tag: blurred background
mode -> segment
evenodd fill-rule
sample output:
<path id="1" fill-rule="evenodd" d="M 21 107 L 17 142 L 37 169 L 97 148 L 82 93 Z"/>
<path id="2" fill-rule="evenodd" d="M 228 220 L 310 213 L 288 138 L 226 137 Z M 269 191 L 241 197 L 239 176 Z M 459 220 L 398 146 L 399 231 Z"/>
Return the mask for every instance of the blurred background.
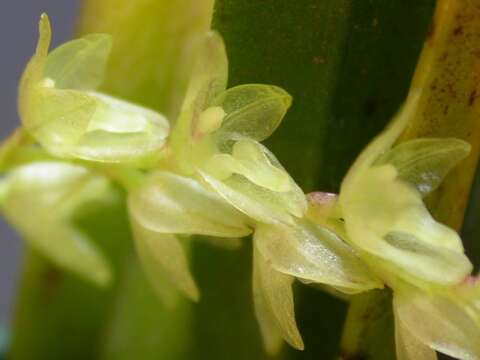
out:
<path id="1" fill-rule="evenodd" d="M 51 18 L 53 29 L 53 46 L 70 38 L 74 28 L 77 11 L 80 0 L 0 0 L 0 7 L 0 120 L 0 135 L 3 140 L 19 123 L 16 107 L 16 95 L 18 82 L 25 65 L 32 54 L 37 40 L 37 25 L 39 17 L 42 12 L 47 12 Z M 0 217 L 0 319 L 0 329 L 8 322 L 12 307 L 16 281 L 19 275 L 21 261 L 22 245 L 20 240 L 13 230 L 5 223 L 4 219 Z"/>

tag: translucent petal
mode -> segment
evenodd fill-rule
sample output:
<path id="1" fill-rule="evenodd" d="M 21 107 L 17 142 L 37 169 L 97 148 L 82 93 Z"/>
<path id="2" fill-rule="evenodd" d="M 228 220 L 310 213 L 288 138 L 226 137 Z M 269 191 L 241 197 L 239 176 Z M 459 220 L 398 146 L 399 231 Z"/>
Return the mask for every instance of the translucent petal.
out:
<path id="1" fill-rule="evenodd" d="M 219 180 L 205 172 L 199 171 L 200 174 L 206 182 L 226 200 L 236 208 L 242 212 L 255 220 L 267 223 L 279 223 L 277 222 L 290 223 L 293 221 L 291 215 L 299 217 L 303 215 L 304 209 L 302 200 L 293 193 L 277 193 L 254 184 L 244 177 L 239 175 L 234 175 L 223 181 Z"/>
<path id="2" fill-rule="evenodd" d="M 242 247 L 242 238 L 228 238 L 209 236 L 201 236 L 197 235 L 194 240 L 199 240 L 209 244 L 213 246 L 222 248 L 226 250 L 236 250 Z"/>
<path id="3" fill-rule="evenodd" d="M 108 263 L 95 244 L 75 227 L 70 220 L 72 213 L 84 203 L 103 196 L 109 187 L 105 179 L 89 174 L 86 169 L 79 166 L 53 162 L 44 163 L 36 163 L 18 168 L 8 175 L 4 197 L 4 203 L 3 210 L 7 219 L 31 245 L 60 267 L 70 270 L 99 285 L 107 285 L 111 278 L 111 271 Z"/>
<path id="4" fill-rule="evenodd" d="M 434 350 L 423 343 L 405 327 L 399 319 L 395 311 L 395 334 L 396 352 L 397 360 L 436 360 L 437 356 L 435 350 Z"/>
<path id="5" fill-rule="evenodd" d="M 128 202 L 130 213 L 142 226 L 156 232 L 183 234 L 197 234 L 224 237 L 242 237 L 251 233 L 251 229 L 247 226 L 247 218 L 228 204 L 221 198 L 213 192 L 206 189 L 199 183 L 193 179 L 179 176 L 172 173 L 158 172 L 151 176 L 141 187 L 130 193 Z"/>
<path id="6" fill-rule="evenodd" d="M 266 139 L 275 131 L 291 104 L 292 98 L 287 92 L 280 88 L 275 86 L 258 84 L 248 84 L 234 87 L 227 90 L 218 95 L 213 101 L 212 105 L 221 107 L 226 113 L 220 131 L 223 133 L 234 133 L 259 141 Z"/>
<path id="7" fill-rule="evenodd" d="M 114 162 L 132 161 L 150 156 L 155 156 L 159 154 L 164 145 L 169 132 L 169 125 L 167 119 L 160 114 L 146 108 L 98 93 L 88 93 L 95 99 L 96 105 L 95 111 L 89 121 L 88 127 L 83 135 L 75 145 L 69 148 L 69 152 L 76 157 L 88 160 Z"/>
<path id="8" fill-rule="evenodd" d="M 88 124 L 96 109 L 96 103 L 94 99 L 86 94 L 81 92 L 70 90 L 59 90 L 52 88 L 45 88 L 37 85 L 31 90 L 28 98 L 25 102 L 26 108 L 22 115 L 22 123 L 33 137 L 50 152 L 56 155 L 64 156 L 65 152 L 65 147 L 71 146 L 78 142 L 88 126 Z"/>
<path id="9" fill-rule="evenodd" d="M 460 284 L 452 290 L 451 295 L 455 301 L 457 301 L 465 310 L 476 322 L 480 327 L 480 279 L 479 275 L 475 276 L 471 276 L 467 277 L 465 281 Z"/>
<path id="10" fill-rule="evenodd" d="M 307 221 L 304 221 L 293 226 L 271 225 L 258 225 L 255 234 L 255 243 L 259 251 L 275 270 L 300 278 L 305 281 L 325 284 L 339 288 L 348 293 L 356 293 L 375 288 L 383 288 L 382 283 L 374 277 L 372 273 L 351 248 L 332 232 Z"/>
<path id="11" fill-rule="evenodd" d="M 132 228 L 138 254 L 141 260 L 145 271 L 152 285 L 157 293 L 166 303 L 171 305 L 171 297 L 168 286 L 165 284 L 165 280 L 171 283 L 181 292 L 192 300 L 197 301 L 199 297 L 198 289 L 189 270 L 187 258 L 178 238 L 174 234 L 162 233 L 153 231 L 143 226 L 136 221 L 135 217 L 131 217 Z"/>
<path id="12" fill-rule="evenodd" d="M 342 181 L 340 194 L 345 198 L 359 190 L 355 185 L 357 179 L 362 176 L 363 172 L 369 168 L 381 155 L 391 147 L 400 135 L 411 118 L 416 111 L 420 93 L 419 91 L 410 91 L 409 95 L 405 103 L 399 112 L 394 118 L 387 128 L 371 142 L 367 146 L 360 154 L 355 161 Z"/>
<path id="13" fill-rule="evenodd" d="M 192 75 L 182 107 L 174 129 L 172 133 L 171 143 L 179 157 L 187 157 L 190 150 L 192 136 L 198 131 L 197 124 L 203 111 L 208 108 L 215 96 L 225 90 L 227 84 L 228 70 L 228 62 L 224 43 L 220 35 L 214 32 L 208 32 L 198 41 L 193 70 Z"/>
<path id="14" fill-rule="evenodd" d="M 19 112 L 23 118 L 22 113 L 28 109 L 28 107 L 26 102 L 28 98 L 29 92 L 35 84 L 37 84 L 43 77 L 43 70 L 46 60 L 51 40 L 51 28 L 48 16 L 45 13 L 41 15 L 39 23 L 39 37 L 35 53 L 27 65 L 25 70 L 22 75 L 19 88 L 19 100 L 18 102 Z"/>
<path id="15" fill-rule="evenodd" d="M 271 268 L 268 262 L 254 246 L 254 250 L 253 289 L 253 293 L 256 317 L 259 322 L 260 328 L 267 351 L 272 354 L 277 353 L 280 349 L 282 338 L 295 348 L 303 350 L 304 345 L 296 324 L 295 318 L 292 288 L 291 288 L 294 278 L 290 276 L 280 273 Z"/>
<path id="16" fill-rule="evenodd" d="M 394 297 L 394 307 L 398 314 L 398 319 L 408 331 L 422 342 L 438 351 L 461 360 L 476 360 L 480 359 L 480 327 L 458 305 L 444 297 L 430 295 L 418 291 L 412 290 L 404 293 L 396 293 Z"/>
<path id="17" fill-rule="evenodd" d="M 50 39 L 50 28 L 47 16 L 42 16 L 40 23 L 40 36 L 36 53 L 30 62 L 22 77 L 19 94 L 19 111 L 23 124 L 31 136 L 45 148 L 49 153 L 62 158 L 79 158 L 87 160 L 110 162 L 123 162 L 138 161 L 157 156 L 164 144 L 169 131 L 168 121 L 161 115 L 145 108 L 95 92 L 80 91 L 74 89 L 89 89 L 96 86 L 101 77 L 111 43 L 111 39 L 105 35 L 94 35 L 68 43 L 55 51 L 47 57 L 48 47 Z"/>
<path id="18" fill-rule="evenodd" d="M 395 267 L 399 267 L 404 274 L 427 281 L 442 284 L 452 284 L 457 283 L 470 273 L 472 267 L 468 259 L 463 253 L 463 248 L 459 236 L 452 230 L 434 220 L 428 212 L 423 203 L 420 195 L 415 189 L 400 181 L 395 180 L 397 175 L 392 165 L 375 166 L 364 172 L 363 176 L 357 180 L 356 186 L 357 190 L 341 203 L 349 240 L 361 249 L 389 261 Z"/>
<path id="19" fill-rule="evenodd" d="M 107 162 L 120 162 L 131 161 L 157 155 L 164 146 L 169 130 L 168 121 L 160 114 L 142 107 L 98 93 L 88 93 L 71 90 L 62 90 L 46 88 L 37 90 L 29 104 L 29 109 L 24 115 L 24 123 L 31 134 L 51 153 L 64 158 L 79 158 L 87 160 Z"/>
<path id="20" fill-rule="evenodd" d="M 291 215 L 302 218 L 307 208 L 307 202 L 302 190 L 294 182 L 272 153 L 257 141 L 242 139 L 236 142 L 241 145 L 233 149 L 235 161 L 228 160 L 230 168 L 223 161 L 218 164 L 214 164 L 214 158 L 206 164 L 205 169 L 200 168 L 199 173 L 210 186 L 235 207 L 244 213 L 258 221 L 269 223 L 282 222 L 291 223 Z M 237 171 L 243 174 L 238 175 Z"/>
<path id="21" fill-rule="evenodd" d="M 234 173 L 242 175 L 255 184 L 275 192 L 287 192 L 291 190 L 293 186 L 293 182 L 284 169 L 274 166 L 270 161 L 260 144 L 249 140 L 239 140 L 234 144 L 232 155 L 226 154 L 221 154 L 215 155 L 210 159 L 206 165 L 206 170 L 210 173 L 218 178 L 223 179 L 230 177 Z"/>
<path id="22" fill-rule="evenodd" d="M 45 77 L 53 80 L 56 88 L 65 89 L 90 90 L 96 89 L 102 82 L 108 58 L 112 45 L 112 37 L 107 34 L 91 34 L 84 37 L 70 41 L 62 45 L 55 49 L 48 55 L 43 74 Z"/>
<path id="23" fill-rule="evenodd" d="M 445 176 L 455 165 L 469 154 L 470 150 L 470 146 L 467 142 L 457 139 L 452 138 L 448 139 L 417 139 L 402 143 L 396 146 L 378 159 L 375 164 L 383 164 L 388 163 L 392 165 L 397 169 L 399 178 L 408 182 L 414 185 L 420 193 L 424 196 L 433 191 L 439 186 Z"/>

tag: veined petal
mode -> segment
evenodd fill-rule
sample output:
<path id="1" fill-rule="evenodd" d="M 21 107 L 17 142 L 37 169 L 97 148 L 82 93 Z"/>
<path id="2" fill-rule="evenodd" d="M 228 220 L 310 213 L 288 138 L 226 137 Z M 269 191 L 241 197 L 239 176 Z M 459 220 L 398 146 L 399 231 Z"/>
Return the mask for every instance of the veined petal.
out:
<path id="1" fill-rule="evenodd" d="M 291 104 L 291 97 L 287 92 L 280 88 L 275 86 L 259 84 L 247 84 L 231 88 L 219 94 L 213 101 L 212 105 L 220 107 L 224 110 L 226 114 L 218 133 L 223 133 L 236 134 L 250 138 L 254 140 L 261 141 L 269 137 L 279 125 L 281 121 Z"/>
<path id="2" fill-rule="evenodd" d="M 357 191 L 341 201 L 341 206 L 345 220 L 345 226 L 348 236 L 348 240 L 361 249 L 389 261 L 395 267 L 399 267 L 403 273 L 408 273 L 410 277 L 419 278 L 425 281 L 441 284 L 456 284 L 471 272 L 472 266 L 468 259 L 463 253 L 463 248 L 459 236 L 451 229 L 435 221 L 428 212 L 419 193 L 412 187 L 402 181 L 396 180 L 397 172 L 392 165 L 373 166 L 365 171 L 362 177 L 357 178 L 356 184 Z"/>
<path id="3" fill-rule="evenodd" d="M 256 248 L 254 244 L 253 264 L 254 262 L 253 277 L 253 293 L 256 317 L 259 322 L 260 328 L 267 351 L 272 354 L 276 353 L 280 350 L 282 338 L 295 348 L 303 350 L 304 346 L 296 324 L 294 310 L 293 295 L 291 287 L 294 280 L 292 276 L 282 274 L 271 268 L 268 262 Z"/>
<path id="4" fill-rule="evenodd" d="M 293 187 L 293 181 L 283 168 L 277 167 L 272 164 L 266 154 L 262 146 L 254 141 L 243 139 L 236 142 L 233 146 L 232 155 L 228 154 L 218 154 L 211 157 L 205 166 L 206 171 L 222 180 L 227 178 L 234 174 L 242 175 L 252 182 L 259 186 L 275 192 L 289 192 Z"/>
<path id="5" fill-rule="evenodd" d="M 214 161 L 220 157 L 214 157 L 203 167 L 198 168 L 198 172 L 210 186 L 235 207 L 250 217 L 258 221 L 269 223 L 283 222 L 288 223 L 292 222 L 292 217 L 303 217 L 307 208 L 307 202 L 303 192 L 288 174 L 275 157 L 267 148 L 255 141 L 243 138 L 238 140 L 233 149 L 234 155 L 225 157 L 220 156 L 221 162 L 216 165 Z"/>
<path id="6" fill-rule="evenodd" d="M 31 136 L 53 155 L 64 158 L 79 158 L 92 161 L 113 162 L 125 162 L 145 160 L 158 155 L 164 144 L 169 131 L 168 122 L 163 116 L 151 110 L 98 93 L 82 90 L 95 88 L 101 80 L 111 43 L 111 39 L 105 35 L 91 35 L 65 44 L 47 56 L 50 37 L 50 27 L 47 16 L 43 15 L 40 22 L 40 34 L 37 50 L 22 76 L 19 93 L 19 111 L 23 124 Z"/>
<path id="7" fill-rule="evenodd" d="M 395 338 L 396 352 L 397 360 L 437 360 L 437 353 L 433 349 L 421 342 L 421 340 L 411 333 L 403 324 L 398 317 L 398 316 L 394 308 L 395 316 Z"/>
<path id="8" fill-rule="evenodd" d="M 397 169 L 399 179 L 406 181 L 413 185 L 424 196 L 435 190 L 440 184 L 449 171 L 469 154 L 471 146 L 466 142 L 462 140 L 453 138 L 439 139 L 432 139 L 422 138 L 405 142 L 398 145 L 380 157 L 375 163 L 376 165 L 387 164 L 393 165 Z"/>
<path id="9" fill-rule="evenodd" d="M 95 244 L 84 234 L 77 229 L 71 221 L 71 216 L 82 204 L 108 194 L 108 182 L 104 179 L 91 174 L 83 167 L 57 162 L 44 162 L 31 164 L 18 168 L 8 175 L 6 185 L 3 189 L 3 210 L 8 220 L 30 244 L 58 266 L 74 272 L 99 285 L 107 285 L 111 279 L 111 272 L 109 264 Z"/>
<path id="10" fill-rule="evenodd" d="M 79 158 L 87 160 L 105 162 L 122 162 L 138 160 L 151 156 L 158 155 L 164 145 L 169 132 L 168 121 L 160 114 L 148 109 L 98 93 L 90 93 L 71 90 L 62 90 L 38 86 L 26 103 L 27 108 L 23 113 L 24 124 L 32 136 L 51 153 L 57 156 L 65 158 Z"/>
<path id="11" fill-rule="evenodd" d="M 458 303 L 475 321 L 480 327 L 480 279 L 478 275 L 468 277 L 464 282 L 460 284 L 452 290 L 450 294 L 452 299 Z"/>
<path id="12" fill-rule="evenodd" d="M 133 217 L 131 217 L 132 228 L 137 251 L 145 271 L 150 281 L 156 292 L 167 304 L 172 305 L 173 302 L 169 287 L 164 281 L 167 281 L 192 300 L 197 301 L 199 297 L 199 292 L 188 266 L 188 261 L 181 244 L 176 235 L 172 234 L 157 232 L 151 230 L 143 226 Z"/>
<path id="13" fill-rule="evenodd" d="M 88 160 L 104 162 L 120 162 L 141 160 L 151 156 L 158 156 L 166 141 L 169 131 L 169 125 L 167 120 L 164 116 L 149 109 L 99 93 L 89 93 L 89 97 L 95 100 L 95 110 L 88 122 L 88 126 L 76 143 L 66 147 L 67 156 L 71 156 Z"/>
<path id="14" fill-rule="evenodd" d="M 394 308 L 398 315 L 398 319 L 401 323 L 409 332 L 423 343 L 440 352 L 461 360 L 476 360 L 480 359 L 480 326 L 460 307 L 455 303 L 445 297 L 432 295 L 411 289 L 407 289 L 403 292 L 396 291 L 394 297 Z"/>
<path id="15" fill-rule="evenodd" d="M 43 76 L 54 81 L 56 88 L 63 89 L 91 90 L 95 89 L 101 84 L 112 45 L 112 39 L 111 35 L 105 34 L 91 34 L 78 39 L 70 41 L 54 49 L 49 55 L 46 62 Z"/>
<path id="16" fill-rule="evenodd" d="M 276 270 L 299 278 L 306 282 L 320 283 L 335 287 L 346 293 L 356 293 L 376 288 L 383 288 L 382 283 L 373 275 L 371 271 L 359 258 L 352 248 L 345 243 L 331 231 L 307 221 L 303 221 L 291 226 L 279 225 L 257 225 L 254 237 L 257 249 L 271 265 Z"/>
<path id="17" fill-rule="evenodd" d="M 219 180 L 205 172 L 199 171 L 199 173 L 207 183 L 227 201 L 241 212 L 258 221 L 268 223 L 292 223 L 292 216 L 300 217 L 304 214 L 303 202 L 298 198 L 292 198 L 290 193 L 279 193 L 271 191 L 254 184 L 244 177 L 239 175 L 233 175 L 223 181 Z"/>
<path id="18" fill-rule="evenodd" d="M 193 179 L 165 172 L 158 172 L 151 175 L 148 180 L 137 189 L 131 192 L 128 200 L 130 213 L 141 226 L 156 232 L 182 234 L 195 234 L 225 237 L 242 237 L 251 233 L 246 217 L 213 192 L 206 189 L 198 182 Z"/>

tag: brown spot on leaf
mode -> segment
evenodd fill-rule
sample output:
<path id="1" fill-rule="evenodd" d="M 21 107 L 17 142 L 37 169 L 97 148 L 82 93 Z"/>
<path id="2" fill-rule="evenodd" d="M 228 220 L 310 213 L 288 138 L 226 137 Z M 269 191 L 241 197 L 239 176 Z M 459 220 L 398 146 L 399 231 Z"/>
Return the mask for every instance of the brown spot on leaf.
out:
<path id="1" fill-rule="evenodd" d="M 464 34 L 464 30 L 462 25 L 461 25 L 457 27 L 456 27 L 453 32 L 453 35 L 456 36 L 460 36 Z"/>
<path id="2" fill-rule="evenodd" d="M 449 105 L 445 105 L 445 106 L 443 110 L 443 114 L 446 115 L 447 115 L 449 109 Z"/>
<path id="3" fill-rule="evenodd" d="M 325 63 L 325 59 L 323 57 L 319 56 L 315 56 L 312 60 L 312 63 L 316 65 L 323 64 Z"/>
<path id="4" fill-rule="evenodd" d="M 431 43 L 433 40 L 435 34 L 436 26 L 435 22 L 433 19 L 431 22 L 428 30 L 426 39 L 427 43 Z"/>
<path id="5" fill-rule="evenodd" d="M 475 88 L 471 93 L 470 93 L 468 102 L 469 106 L 473 106 L 474 102 L 475 103 L 477 92 Z"/>
<path id="6" fill-rule="evenodd" d="M 63 272 L 58 270 L 54 268 L 49 268 L 44 275 L 44 298 L 43 300 L 47 303 L 51 301 L 54 297 L 64 277 Z"/>

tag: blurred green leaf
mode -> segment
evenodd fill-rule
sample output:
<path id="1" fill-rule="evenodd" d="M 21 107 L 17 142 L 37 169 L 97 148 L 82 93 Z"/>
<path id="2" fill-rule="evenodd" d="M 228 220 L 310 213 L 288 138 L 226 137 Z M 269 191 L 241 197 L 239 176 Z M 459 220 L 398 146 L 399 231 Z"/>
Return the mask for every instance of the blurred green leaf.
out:
<path id="1" fill-rule="evenodd" d="M 229 87 L 253 82 L 279 85 L 294 97 L 292 106 L 282 123 L 266 144 L 305 191 L 338 191 L 341 179 L 363 146 L 382 129 L 403 101 L 432 13 L 434 0 L 402 1 L 311 0 L 296 2 L 285 0 L 216 0 L 213 27 L 220 31 L 226 43 L 230 66 Z M 305 343 L 305 352 L 288 349 L 284 354 L 290 359 L 332 359 L 337 357 L 341 329 L 347 305 L 315 289 L 303 287 L 297 289 L 296 305 L 299 324 Z M 388 333 L 393 340 L 393 327 L 386 329 L 382 324 L 377 331 Z M 390 347 L 386 354 L 394 354 L 394 347 Z"/>

